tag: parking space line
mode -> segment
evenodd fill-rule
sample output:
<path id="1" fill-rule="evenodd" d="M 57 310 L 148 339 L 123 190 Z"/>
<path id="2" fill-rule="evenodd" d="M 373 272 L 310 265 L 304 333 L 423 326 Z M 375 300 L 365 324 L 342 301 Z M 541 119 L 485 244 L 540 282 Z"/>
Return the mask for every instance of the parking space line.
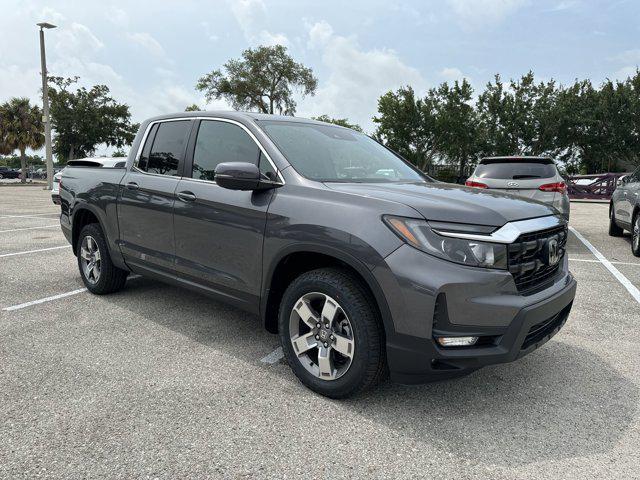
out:
<path id="1" fill-rule="evenodd" d="M 85 292 L 88 289 L 84 288 L 79 289 L 64 293 L 48 297 L 17 305 L 6 307 L 1 310 L 5 311 L 12 311 L 22 309 L 31 306 L 52 301 Z"/>
<path id="2" fill-rule="evenodd" d="M 0 230 L 0 233 L 4 233 L 21 231 L 37 229 L 60 227 L 60 226 L 61 225 L 58 224 L 54 225 L 48 225 L 44 226 L 30 227 L 14 229 L 4 230 Z"/>
<path id="3" fill-rule="evenodd" d="M 581 262 L 592 263 L 602 263 L 598 260 L 586 259 L 583 259 L 569 258 L 569 261 Z M 623 265 L 636 266 L 640 266 L 640 263 L 614 261 L 609 262 L 614 265 Z"/>
<path id="4" fill-rule="evenodd" d="M 274 364 L 279 362 L 284 356 L 283 352 L 282 347 L 279 347 L 272 352 L 264 357 L 260 360 L 263 363 L 270 364 Z"/>
<path id="5" fill-rule="evenodd" d="M 56 212 L 52 212 L 50 213 L 46 213 L 19 215 L 0 215 L 0 219 L 7 218 L 9 219 L 14 218 L 36 218 L 41 216 L 54 215 L 58 215 L 58 213 Z"/>
<path id="6" fill-rule="evenodd" d="M 62 246 L 52 247 L 26 251 L 10 253 L 6 254 L 0 254 L 0 258 L 15 256 L 28 254 L 41 252 L 60 249 L 70 248 L 72 246 L 70 245 L 66 245 Z"/>
<path id="7" fill-rule="evenodd" d="M 613 275 L 625 288 L 639 304 L 640 302 L 640 291 L 603 255 L 581 234 L 574 228 L 570 226 L 569 228 L 574 234 L 591 252 Z"/>

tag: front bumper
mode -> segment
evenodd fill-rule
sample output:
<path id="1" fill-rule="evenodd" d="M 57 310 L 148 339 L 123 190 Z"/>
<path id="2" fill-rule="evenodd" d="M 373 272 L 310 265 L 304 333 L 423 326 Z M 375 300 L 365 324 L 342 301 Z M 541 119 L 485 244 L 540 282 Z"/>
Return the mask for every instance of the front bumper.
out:
<path id="1" fill-rule="evenodd" d="M 532 295 L 522 295 L 517 292 L 511 275 L 506 272 L 460 266 L 431 257 L 408 246 L 403 246 L 386 259 L 388 268 L 380 267 L 373 271 L 385 292 L 392 316 L 395 331 L 387 333 L 387 356 L 392 379 L 401 383 L 420 383 L 462 376 L 487 365 L 514 361 L 541 346 L 559 331 L 569 316 L 576 290 L 576 281 L 568 271 L 568 260 L 565 255 L 561 271 L 550 286 Z M 458 348 L 444 348 L 435 342 L 434 336 L 481 336 L 478 346 Z M 445 314 L 441 314 L 443 301 Z"/>

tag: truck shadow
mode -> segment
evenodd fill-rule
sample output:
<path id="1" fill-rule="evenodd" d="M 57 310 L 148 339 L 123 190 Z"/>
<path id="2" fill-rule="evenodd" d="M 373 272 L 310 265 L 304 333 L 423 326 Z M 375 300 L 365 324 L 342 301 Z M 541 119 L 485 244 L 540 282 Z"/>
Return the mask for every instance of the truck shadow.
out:
<path id="1" fill-rule="evenodd" d="M 514 363 L 486 368 L 462 379 L 416 386 L 404 386 L 387 381 L 375 389 L 352 399 L 335 401 L 321 397 L 303 388 L 284 363 L 268 366 L 258 360 L 278 345 L 278 338 L 264 331 L 256 317 L 197 294 L 144 279 L 131 281 L 123 292 L 111 297 L 115 302 L 120 297 L 146 297 L 146 302 L 122 302 L 122 306 L 162 326 L 247 363 L 247 368 L 261 368 L 265 375 L 280 377 L 276 385 L 288 384 L 292 395 L 300 395 L 301 402 L 322 403 L 347 419 L 355 415 L 440 450 L 461 460 L 512 467 L 541 461 L 601 454 L 613 448 L 634 420 L 640 399 L 638 388 L 595 353 L 563 341 L 563 332 L 532 354 Z"/>

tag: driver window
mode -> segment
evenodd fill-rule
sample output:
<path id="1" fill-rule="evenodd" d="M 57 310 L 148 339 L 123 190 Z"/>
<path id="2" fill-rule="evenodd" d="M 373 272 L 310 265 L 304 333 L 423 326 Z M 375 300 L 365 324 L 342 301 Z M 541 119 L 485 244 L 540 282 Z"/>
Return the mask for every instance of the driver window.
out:
<path id="1" fill-rule="evenodd" d="M 193 179 L 214 180 L 214 171 L 218 164 L 225 162 L 247 162 L 259 165 L 260 149 L 250 136 L 239 126 L 227 122 L 208 120 L 203 120 L 200 124 L 195 146 L 192 175 Z"/>

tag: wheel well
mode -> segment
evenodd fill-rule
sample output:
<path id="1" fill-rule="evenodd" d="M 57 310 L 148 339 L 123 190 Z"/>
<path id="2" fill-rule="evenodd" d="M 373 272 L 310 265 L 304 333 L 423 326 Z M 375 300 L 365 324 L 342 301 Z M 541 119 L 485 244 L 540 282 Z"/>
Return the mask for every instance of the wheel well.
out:
<path id="1" fill-rule="evenodd" d="M 73 217 L 72 240 L 72 246 L 74 254 L 77 254 L 76 249 L 77 244 L 80 232 L 87 225 L 93 223 L 99 223 L 98 219 L 94 213 L 87 209 L 82 209 L 75 212 Z"/>
<path id="2" fill-rule="evenodd" d="M 278 312 L 281 299 L 288 285 L 297 277 L 306 272 L 320 268 L 333 267 L 341 268 L 349 271 L 361 281 L 363 286 L 367 289 L 373 299 L 376 299 L 367 282 L 357 270 L 343 261 L 332 256 L 314 252 L 296 252 L 283 257 L 274 270 L 271 279 L 271 283 L 268 292 L 267 302 L 265 312 L 265 327 L 270 333 L 278 333 Z M 378 303 L 374 301 L 378 310 L 379 309 Z"/>

